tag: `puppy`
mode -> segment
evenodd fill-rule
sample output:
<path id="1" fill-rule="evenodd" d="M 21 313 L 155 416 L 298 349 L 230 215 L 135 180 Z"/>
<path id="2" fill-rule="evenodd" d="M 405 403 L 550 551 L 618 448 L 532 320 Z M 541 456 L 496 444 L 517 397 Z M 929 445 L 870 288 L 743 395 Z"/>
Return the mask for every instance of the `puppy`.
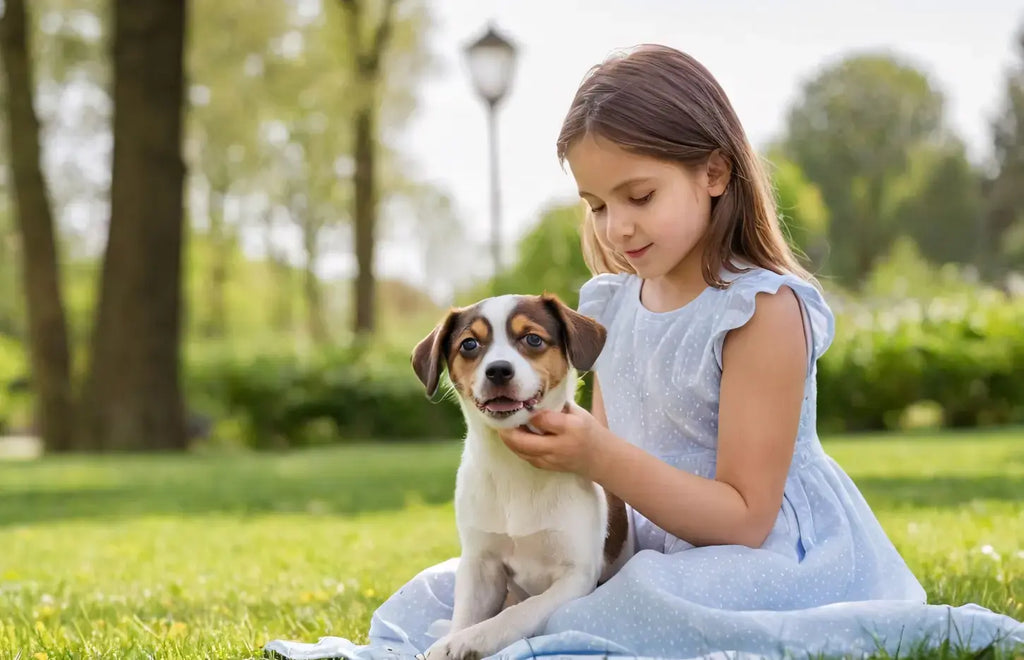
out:
<path id="1" fill-rule="evenodd" d="M 445 367 L 465 417 L 467 432 L 456 479 L 455 514 L 462 551 L 455 578 L 454 609 L 449 632 L 427 650 L 426 659 L 474 659 L 494 654 L 511 643 L 538 633 L 556 608 L 585 595 L 613 575 L 632 554 L 633 536 L 624 502 L 579 475 L 536 468 L 513 453 L 498 436 L 499 429 L 525 426 L 536 411 L 573 408 L 578 370 L 589 370 L 602 350 L 606 336 L 605 327 L 565 306 L 555 295 L 491 297 L 469 307 L 454 310 L 414 348 L 411 364 L 432 399 Z"/>

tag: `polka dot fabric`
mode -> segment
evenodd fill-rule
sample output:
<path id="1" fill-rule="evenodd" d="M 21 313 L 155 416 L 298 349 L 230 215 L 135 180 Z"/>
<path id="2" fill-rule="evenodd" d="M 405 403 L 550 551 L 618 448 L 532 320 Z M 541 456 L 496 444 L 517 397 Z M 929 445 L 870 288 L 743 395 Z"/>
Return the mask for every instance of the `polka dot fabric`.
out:
<path id="1" fill-rule="evenodd" d="M 731 282 L 727 289 L 708 288 L 685 307 L 664 313 L 649 312 L 640 302 L 641 281 L 633 275 L 598 275 L 581 289 L 579 311 L 605 324 L 609 340 L 595 365 L 611 430 L 672 465 L 707 478 L 715 475 L 722 345 L 727 333 L 752 319 L 759 293 L 774 294 L 784 285 L 795 292 L 803 309 L 809 356 L 802 411 L 794 455 L 774 529 L 760 549 L 729 545 L 696 548 L 664 531 L 635 511 L 630 511 L 637 530 L 637 553 L 617 575 L 586 597 L 565 605 L 551 617 L 541 635 L 517 642 L 497 655 L 502 658 L 567 657 L 601 654 L 634 657 L 770 657 L 873 654 L 885 649 L 891 656 L 916 644 L 939 644 L 945 639 L 977 650 L 993 642 L 1024 644 L 1024 625 L 977 606 L 927 605 L 925 592 L 888 538 L 855 484 L 823 450 L 816 431 L 816 362 L 833 340 L 834 317 L 818 290 L 799 278 L 754 268 L 741 274 L 723 273 Z M 369 646 L 347 648 L 346 657 L 402 657 L 423 651 L 436 639 L 432 623 L 450 617 L 457 558 L 422 571 L 387 601 L 372 617 Z"/>

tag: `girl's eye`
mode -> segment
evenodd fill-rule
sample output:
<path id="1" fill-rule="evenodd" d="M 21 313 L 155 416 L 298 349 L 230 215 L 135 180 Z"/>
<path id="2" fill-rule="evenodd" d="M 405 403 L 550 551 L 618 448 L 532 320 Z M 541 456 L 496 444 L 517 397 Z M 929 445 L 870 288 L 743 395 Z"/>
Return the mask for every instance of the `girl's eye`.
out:
<path id="1" fill-rule="evenodd" d="M 536 348 L 540 348 L 544 343 L 543 339 L 538 335 L 532 333 L 525 335 L 524 340 L 529 347 Z"/>
<path id="2" fill-rule="evenodd" d="M 476 350 L 479 346 L 478 340 L 471 338 L 466 338 L 460 345 L 460 350 L 464 353 L 470 353 Z"/>
<path id="3" fill-rule="evenodd" d="M 645 204 L 650 201 L 653 196 L 654 192 L 655 191 L 651 191 L 651 192 L 644 196 L 639 198 L 630 198 L 631 202 L 637 205 L 641 205 Z"/>
<path id="4" fill-rule="evenodd" d="M 591 207 L 591 212 L 595 214 L 599 214 L 605 210 L 605 206 L 601 205 L 603 206 L 595 207 Z"/>

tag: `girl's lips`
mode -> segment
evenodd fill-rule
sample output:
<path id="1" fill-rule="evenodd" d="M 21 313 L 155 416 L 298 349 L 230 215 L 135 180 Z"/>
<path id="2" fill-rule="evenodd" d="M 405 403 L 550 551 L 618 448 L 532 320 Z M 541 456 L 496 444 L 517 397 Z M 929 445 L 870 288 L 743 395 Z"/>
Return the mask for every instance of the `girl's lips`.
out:
<path id="1" fill-rule="evenodd" d="M 632 259 L 638 258 L 644 255 L 653 244 L 649 244 L 644 247 L 637 250 L 625 252 L 626 256 Z"/>

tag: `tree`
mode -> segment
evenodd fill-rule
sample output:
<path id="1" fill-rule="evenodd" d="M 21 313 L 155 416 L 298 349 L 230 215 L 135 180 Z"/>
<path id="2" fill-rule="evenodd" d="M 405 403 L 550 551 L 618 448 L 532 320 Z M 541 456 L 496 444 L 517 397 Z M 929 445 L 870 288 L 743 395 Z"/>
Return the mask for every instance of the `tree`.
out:
<path id="1" fill-rule="evenodd" d="M 98 309 L 93 330 L 91 360 L 83 394 L 80 426 L 83 448 L 106 450 L 183 448 L 186 439 L 179 370 L 184 167 L 181 152 L 183 89 L 183 57 L 186 9 L 183 0 L 116 0 L 114 7 L 113 59 L 114 143 L 110 224 L 102 271 Z"/>
<path id="2" fill-rule="evenodd" d="M 1024 266 L 1024 25 L 1017 34 L 1017 50 L 1018 60 L 1014 69 L 1008 73 L 1005 85 L 1005 97 L 1002 110 L 992 125 L 992 132 L 997 174 L 989 185 L 988 200 L 982 254 L 982 260 L 988 263 L 988 271 L 997 271 L 1011 265 Z M 1019 237 L 1020 245 L 1015 245 L 1014 236 Z"/>
<path id="3" fill-rule="evenodd" d="M 363 135 L 361 145 L 372 145 L 372 167 L 357 168 L 355 119 L 361 108 L 354 56 L 363 51 L 351 46 L 353 22 L 339 4 L 295 6 L 285 18 L 275 23 L 281 34 L 259 58 L 259 99 L 251 113 L 259 119 L 258 139 L 246 155 L 245 181 L 233 181 L 232 194 L 254 198 L 252 217 L 260 218 L 261 232 L 297 236 L 298 256 L 303 264 L 301 296 L 310 337 L 321 343 L 337 337 L 327 309 L 330 303 L 317 273 L 330 251 L 344 250 L 364 253 L 362 273 L 370 272 L 377 235 L 369 246 L 362 240 L 368 233 L 354 227 L 355 206 L 366 219 L 367 200 L 373 200 L 372 221 L 376 230 L 378 203 L 391 195 L 402 193 L 408 177 L 379 134 L 399 128 L 414 106 L 414 79 L 428 60 L 422 50 L 427 18 L 421 3 L 407 0 L 391 10 L 391 26 L 374 90 L 377 106 L 370 109 L 374 119 L 370 136 Z M 383 21 L 384 2 L 363 1 L 358 9 L 360 38 Z M 284 266 L 284 254 L 268 241 L 272 261 Z M 291 301 L 283 301 L 278 318 L 287 322 Z M 355 204 L 356 188 L 362 191 L 361 203 Z M 372 195 L 365 194 L 367 181 L 373 188 Z M 212 88 L 210 97 L 215 100 L 219 90 Z M 356 288 L 366 289 L 366 277 Z M 281 275 L 292 273 L 282 266 Z"/>
<path id="4" fill-rule="evenodd" d="M 907 169 L 909 156 L 923 144 L 942 142 L 943 101 L 926 76 L 912 66 L 888 55 L 859 55 L 827 67 L 803 86 L 800 98 L 788 114 L 785 150 L 820 189 L 831 214 L 829 237 L 831 250 L 830 271 L 848 282 L 860 281 L 871 269 L 877 256 L 885 252 L 897 232 L 896 218 L 887 213 L 894 184 Z"/>
<path id="5" fill-rule="evenodd" d="M 72 447 L 73 430 L 72 397 L 67 329 L 61 292 L 54 226 L 47 189 L 40 164 L 39 123 L 33 104 L 35 90 L 29 55 L 28 20 L 23 0 L 8 0 L 0 24 L 0 39 L 6 82 L 7 133 L 15 193 L 15 208 L 22 244 L 22 278 L 25 286 L 33 385 L 37 398 L 37 419 L 45 446 L 50 451 L 66 451 Z"/>
<path id="6" fill-rule="evenodd" d="M 770 171 L 775 190 L 778 210 L 782 225 L 789 235 L 789 242 L 815 266 L 820 266 L 826 258 L 828 244 L 829 211 L 823 200 L 820 189 L 814 184 L 810 182 L 800 166 L 784 155 L 777 148 L 769 151 L 769 159 L 772 165 Z"/>
<path id="7" fill-rule="evenodd" d="M 354 333 L 365 336 L 375 328 L 375 285 L 374 262 L 382 173 L 381 126 L 389 123 L 394 125 L 412 104 L 408 99 L 412 86 L 407 83 L 424 66 L 427 59 L 421 51 L 426 20 L 418 4 L 394 0 L 338 0 L 345 14 L 349 63 L 352 67 L 355 110 L 352 115 L 353 155 L 353 215 L 356 263 Z M 381 103 L 386 99 L 390 101 L 387 108 Z"/>
<path id="8" fill-rule="evenodd" d="M 373 332 L 375 321 L 375 280 L 373 263 L 378 203 L 378 194 L 376 178 L 376 133 L 378 129 L 378 111 L 384 59 L 393 31 L 397 0 L 385 0 L 381 16 L 373 20 L 367 17 L 367 0 L 339 0 L 347 16 L 348 39 L 354 62 L 356 107 L 353 117 L 354 149 L 354 201 L 355 251 L 358 269 L 355 287 L 355 311 L 354 330 L 358 335 Z"/>
<path id="9" fill-rule="evenodd" d="M 204 289 L 191 306 L 199 332 L 206 337 L 223 337 L 227 331 L 227 305 L 225 292 L 230 276 L 230 255 L 236 251 L 238 227 L 229 222 L 226 213 L 229 199 L 243 199 L 259 186 L 255 184 L 261 164 L 258 154 L 261 111 L 275 94 L 282 91 L 278 80 L 267 80 L 264 74 L 271 47 L 292 29 L 286 3 L 265 3 L 229 2 L 222 0 L 196 0 L 190 12 L 187 64 L 190 89 L 186 127 L 186 151 L 190 178 L 197 188 L 205 192 L 205 222 L 202 230 L 210 245 Z"/>
<path id="10" fill-rule="evenodd" d="M 69 266 L 64 268 L 65 303 L 73 355 L 77 336 L 86 335 L 88 324 L 75 317 L 68 285 L 76 276 L 69 267 L 72 260 L 93 257 L 101 250 L 109 208 L 109 168 L 96 165 L 110 161 L 111 127 L 109 35 L 112 16 L 106 0 L 31 0 L 32 33 L 39 36 L 31 54 L 37 77 L 35 104 L 43 126 L 42 143 L 59 147 L 42 149 L 46 156 L 43 165 L 55 221 L 58 252 Z"/>
<path id="11" fill-rule="evenodd" d="M 1 203 L 0 208 L 0 336 L 6 335 L 16 337 L 23 337 L 23 305 L 24 291 L 18 275 L 18 268 L 22 263 L 19 247 L 19 243 L 8 203 Z M 8 199 L 11 195 L 5 186 L 0 191 L 0 199 Z"/>
<path id="12" fill-rule="evenodd" d="M 981 177 L 969 161 L 963 143 L 951 138 L 946 144 L 924 146 L 910 153 L 906 173 L 893 184 L 887 214 L 899 220 L 895 227 L 896 233 L 913 239 L 925 259 L 935 264 L 974 262 L 978 257 L 982 239 L 983 203 L 981 192 Z"/>

